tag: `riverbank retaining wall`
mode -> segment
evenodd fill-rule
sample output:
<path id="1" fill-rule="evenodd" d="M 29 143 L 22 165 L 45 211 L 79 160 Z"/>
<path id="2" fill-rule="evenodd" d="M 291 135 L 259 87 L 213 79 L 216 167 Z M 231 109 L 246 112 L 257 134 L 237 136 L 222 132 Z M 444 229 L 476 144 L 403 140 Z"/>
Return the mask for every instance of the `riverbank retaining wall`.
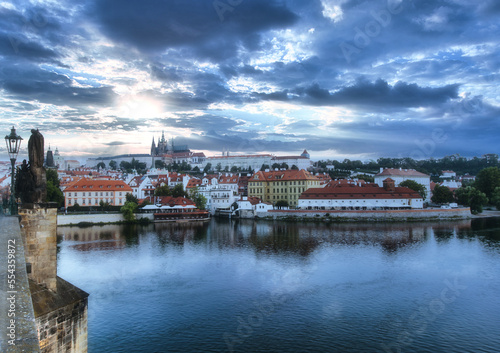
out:
<path id="1" fill-rule="evenodd" d="M 73 225 L 77 225 L 82 222 L 89 223 L 111 223 L 124 222 L 125 220 L 121 213 L 102 213 L 98 214 L 61 214 L 57 215 L 57 226 Z M 136 219 L 145 218 L 152 220 L 154 219 L 154 215 L 151 213 L 141 213 L 135 215 Z"/>
<path id="2" fill-rule="evenodd" d="M 429 209 L 407 210 L 353 210 L 345 211 L 323 210 L 274 210 L 267 212 L 258 212 L 257 216 L 263 218 L 283 219 L 290 218 L 330 218 L 334 220 L 359 221 L 395 221 L 416 220 L 439 219 L 466 219 L 471 218 L 470 208 L 460 208 L 456 209 Z"/>

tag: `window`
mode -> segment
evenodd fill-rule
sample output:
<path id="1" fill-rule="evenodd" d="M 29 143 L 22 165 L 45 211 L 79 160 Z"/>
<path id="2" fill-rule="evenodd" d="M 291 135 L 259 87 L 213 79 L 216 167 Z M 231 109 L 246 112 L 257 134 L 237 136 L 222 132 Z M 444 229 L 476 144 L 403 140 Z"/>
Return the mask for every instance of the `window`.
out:
<path id="1" fill-rule="evenodd" d="M 70 197 L 72 196 L 70 191 L 68 194 L 69 198 Z"/>
<path id="2" fill-rule="evenodd" d="M 81 196 L 86 196 L 85 193 L 86 192 L 81 193 L 84 194 Z"/>

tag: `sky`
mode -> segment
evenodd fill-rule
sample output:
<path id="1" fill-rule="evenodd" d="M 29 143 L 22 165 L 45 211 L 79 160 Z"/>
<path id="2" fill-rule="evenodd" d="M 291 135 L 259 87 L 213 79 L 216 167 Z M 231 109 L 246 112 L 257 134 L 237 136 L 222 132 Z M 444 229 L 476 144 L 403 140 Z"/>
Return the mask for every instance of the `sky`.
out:
<path id="1" fill-rule="evenodd" d="M 149 152 L 153 136 L 156 142 L 162 132 L 176 144 L 210 155 L 220 155 L 224 149 L 236 154 L 270 153 L 278 155 L 300 154 L 306 148 L 314 159 L 375 159 L 382 157 L 438 158 L 456 153 L 468 157 L 499 152 L 500 102 L 500 2 L 496 0 L 473 1 L 467 0 L 89 0 L 0 1 L 0 130 L 6 135 L 14 125 L 24 140 L 21 155 L 25 153 L 31 129 L 36 128 L 44 135 L 46 147 L 58 148 L 62 156 L 84 160 L 88 157 Z M 2 142 L 0 156 L 6 158 L 6 148 Z"/>

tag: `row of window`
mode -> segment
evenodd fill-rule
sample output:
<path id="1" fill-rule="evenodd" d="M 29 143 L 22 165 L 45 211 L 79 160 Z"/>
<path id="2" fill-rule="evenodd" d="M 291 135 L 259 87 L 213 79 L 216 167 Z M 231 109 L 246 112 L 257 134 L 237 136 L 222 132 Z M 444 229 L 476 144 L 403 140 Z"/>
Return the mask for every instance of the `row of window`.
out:
<path id="1" fill-rule="evenodd" d="M 100 196 L 114 196 L 114 192 L 100 192 Z M 83 196 L 87 196 L 85 192 L 80 193 L 83 195 L 77 195 L 79 194 L 78 192 L 74 192 L 74 197 Z M 72 192 L 68 192 L 68 195 L 66 196 L 70 197 L 72 196 Z M 88 192 L 88 196 L 92 196 L 92 192 Z M 99 192 L 95 192 L 95 196 L 99 196 Z M 119 196 L 122 196 L 122 192 L 118 192 Z M 102 194 L 104 193 L 105 195 Z"/>
<path id="2" fill-rule="evenodd" d="M 282 186 L 291 185 L 306 185 L 306 181 L 291 181 L 287 182 L 282 181 L 278 182 L 274 182 L 273 185 L 284 185 Z M 263 184 L 263 182 L 251 182 L 252 184 L 252 186 L 262 186 Z M 312 183 L 316 184 L 320 183 L 315 181 Z"/>
<path id="3" fill-rule="evenodd" d="M 82 205 L 92 205 L 92 199 L 83 199 L 82 201 Z M 74 203 L 72 199 L 68 199 L 68 206 L 70 206 L 74 204 L 75 203 L 77 203 L 77 199 L 74 200 Z M 113 204 L 113 199 L 102 199 L 102 201 L 108 203 Z M 99 204 L 101 200 L 99 199 L 94 199 L 94 205 L 99 205 Z M 120 198 L 118 202 L 118 206 L 122 204 L 122 199 Z"/>
<path id="4" fill-rule="evenodd" d="M 305 191 L 307 189 L 305 188 L 297 188 L 293 187 L 295 188 L 290 188 L 290 192 L 287 188 L 273 188 L 272 191 L 274 193 L 296 193 L 301 193 Z M 252 195 L 259 194 L 263 193 L 263 188 L 249 188 L 249 191 Z M 271 189 L 267 189 L 267 193 L 269 193 Z"/>

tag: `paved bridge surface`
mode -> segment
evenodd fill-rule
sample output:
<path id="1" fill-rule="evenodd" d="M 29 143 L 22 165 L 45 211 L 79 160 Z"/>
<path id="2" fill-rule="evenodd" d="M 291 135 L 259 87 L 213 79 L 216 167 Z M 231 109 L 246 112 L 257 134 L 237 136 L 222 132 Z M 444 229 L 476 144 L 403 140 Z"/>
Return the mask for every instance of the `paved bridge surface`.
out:
<path id="1" fill-rule="evenodd" d="M 29 286 L 24 253 L 24 249 L 18 217 L 0 216 L 0 352 L 11 353 L 16 352 L 40 352 L 39 344 L 31 295 Z"/>

